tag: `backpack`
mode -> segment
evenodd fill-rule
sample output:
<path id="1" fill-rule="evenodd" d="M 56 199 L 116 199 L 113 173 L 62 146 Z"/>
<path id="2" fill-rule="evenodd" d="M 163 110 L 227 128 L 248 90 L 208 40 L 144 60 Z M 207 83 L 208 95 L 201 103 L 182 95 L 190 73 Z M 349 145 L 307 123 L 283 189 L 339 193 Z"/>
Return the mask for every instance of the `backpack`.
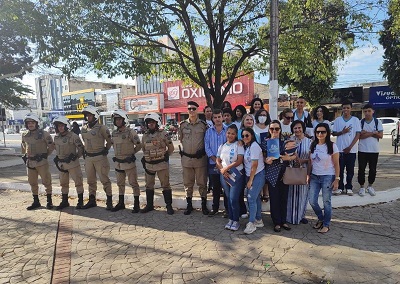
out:
<path id="1" fill-rule="evenodd" d="M 374 117 L 373 117 L 375 124 L 375 128 L 377 132 L 378 130 L 378 119 Z M 362 131 L 364 126 L 365 120 L 365 118 L 364 118 L 362 119 L 361 120 L 361 129 Z M 378 140 L 379 142 L 379 138 L 377 138 Z"/>

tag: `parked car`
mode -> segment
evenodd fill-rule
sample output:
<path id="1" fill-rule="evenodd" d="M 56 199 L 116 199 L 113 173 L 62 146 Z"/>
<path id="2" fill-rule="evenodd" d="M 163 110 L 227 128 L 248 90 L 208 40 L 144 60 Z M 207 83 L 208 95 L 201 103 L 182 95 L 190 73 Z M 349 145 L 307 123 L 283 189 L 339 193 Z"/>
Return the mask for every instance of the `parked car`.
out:
<path id="1" fill-rule="evenodd" d="M 383 134 L 389 134 L 394 135 L 396 129 L 396 125 L 400 118 L 396 117 L 381 117 L 377 119 L 382 122 L 383 130 Z"/>
<path id="2" fill-rule="evenodd" d="M 4 131 L 5 134 L 15 134 L 16 133 L 14 129 L 10 128 L 6 129 Z"/>

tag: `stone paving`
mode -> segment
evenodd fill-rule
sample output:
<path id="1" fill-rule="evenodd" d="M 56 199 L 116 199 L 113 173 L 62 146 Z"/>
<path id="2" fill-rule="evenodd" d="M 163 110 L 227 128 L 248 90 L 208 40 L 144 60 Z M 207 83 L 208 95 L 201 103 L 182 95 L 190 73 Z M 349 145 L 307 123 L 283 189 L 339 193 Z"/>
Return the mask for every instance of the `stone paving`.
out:
<path id="1" fill-rule="evenodd" d="M 41 208 L 32 212 L 24 209 L 32 202 L 30 193 L 0 189 L 0 225 L 0 283 L 400 283 L 400 201 L 376 205 L 334 209 L 330 233 L 322 235 L 311 228 L 316 216 L 308 211 L 309 224 L 294 226 L 291 231 L 273 232 L 269 214 L 263 214 L 265 226 L 251 235 L 242 234 L 246 220 L 241 220 L 241 229 L 237 232 L 226 231 L 223 227 L 227 220 L 217 216 L 212 218 L 202 215 L 199 210 L 186 217 L 180 209 L 170 217 L 163 208 L 144 214 L 132 214 L 130 210 L 123 210 L 115 213 L 107 211 L 103 202 L 98 202 L 98 207 L 87 210 L 77 210 L 70 208 L 63 212 Z M 61 263 L 68 268 L 68 256 L 70 269 L 56 268 Z M 57 204 L 61 201 L 57 196 L 53 202 Z M 76 200 L 70 200 L 71 205 L 75 205 Z M 41 196 L 42 206 L 46 197 Z"/>

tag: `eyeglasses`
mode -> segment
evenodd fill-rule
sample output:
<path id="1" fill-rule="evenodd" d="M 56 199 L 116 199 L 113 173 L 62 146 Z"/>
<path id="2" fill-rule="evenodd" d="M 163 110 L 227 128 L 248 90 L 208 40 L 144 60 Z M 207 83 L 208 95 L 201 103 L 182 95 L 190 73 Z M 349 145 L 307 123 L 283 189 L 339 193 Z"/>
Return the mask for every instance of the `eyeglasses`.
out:
<path id="1" fill-rule="evenodd" d="M 193 107 L 192 108 L 188 108 L 189 111 L 194 111 L 198 109 L 194 107 Z"/>
<path id="2" fill-rule="evenodd" d="M 281 129 L 279 127 L 275 128 L 272 127 L 268 128 L 272 131 L 278 131 Z"/>
<path id="3" fill-rule="evenodd" d="M 285 117 L 286 119 L 291 120 L 293 119 L 293 116 L 288 116 L 290 117 L 286 116 Z"/>
<path id="4" fill-rule="evenodd" d="M 328 132 L 326 131 L 316 131 L 316 134 L 325 134 Z"/>
<path id="5" fill-rule="evenodd" d="M 243 133 L 242 138 L 249 138 L 250 136 L 250 134 L 244 134 Z"/>

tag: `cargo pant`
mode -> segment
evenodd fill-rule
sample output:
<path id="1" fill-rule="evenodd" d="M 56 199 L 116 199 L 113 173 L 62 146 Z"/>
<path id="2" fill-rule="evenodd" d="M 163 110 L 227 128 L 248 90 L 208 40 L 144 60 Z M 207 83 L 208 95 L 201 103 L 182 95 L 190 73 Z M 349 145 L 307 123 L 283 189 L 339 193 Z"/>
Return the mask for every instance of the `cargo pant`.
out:
<path id="1" fill-rule="evenodd" d="M 92 159 L 87 157 L 85 161 L 85 171 L 86 171 L 88 187 L 89 191 L 89 195 L 96 195 L 97 187 L 97 180 L 96 173 L 99 179 L 103 186 L 104 192 L 105 190 L 106 195 L 111 196 L 112 194 L 112 190 L 110 178 L 109 179 L 110 165 L 107 156 L 103 156 L 102 159 Z"/>
<path id="2" fill-rule="evenodd" d="M 66 171 L 68 172 L 62 172 L 60 171 L 59 175 L 61 190 L 62 194 L 69 194 L 69 180 L 70 176 L 73 181 L 74 181 L 76 190 L 78 194 L 84 193 L 83 182 L 83 175 L 80 166 L 76 166 L 78 167 L 71 168 Z"/>
<path id="3" fill-rule="evenodd" d="M 199 193 L 201 197 L 207 197 L 207 183 L 208 171 L 207 166 L 203 166 L 205 167 L 195 167 L 197 168 L 189 167 L 182 167 L 183 169 L 183 180 L 184 188 L 186 193 L 186 197 L 193 197 L 193 187 L 195 183 L 196 182 L 198 186 Z"/>
<path id="4" fill-rule="evenodd" d="M 124 195 L 125 193 L 125 182 L 127 176 L 128 178 L 128 182 L 130 186 L 132 186 L 134 196 L 140 196 L 140 190 L 139 185 L 137 179 L 138 179 L 137 174 L 137 170 L 136 166 L 134 167 L 129 169 L 121 170 L 116 170 L 116 174 L 117 184 L 119 191 L 119 195 Z"/>
<path id="5" fill-rule="evenodd" d="M 40 175 L 42 182 L 42 183 L 45 187 L 46 194 L 52 194 L 52 183 L 51 176 L 48 163 L 44 164 L 45 165 L 34 167 L 36 168 L 27 168 L 28 182 L 30 184 L 32 193 L 34 195 L 38 195 L 39 187 L 38 182 L 38 178 Z"/>

